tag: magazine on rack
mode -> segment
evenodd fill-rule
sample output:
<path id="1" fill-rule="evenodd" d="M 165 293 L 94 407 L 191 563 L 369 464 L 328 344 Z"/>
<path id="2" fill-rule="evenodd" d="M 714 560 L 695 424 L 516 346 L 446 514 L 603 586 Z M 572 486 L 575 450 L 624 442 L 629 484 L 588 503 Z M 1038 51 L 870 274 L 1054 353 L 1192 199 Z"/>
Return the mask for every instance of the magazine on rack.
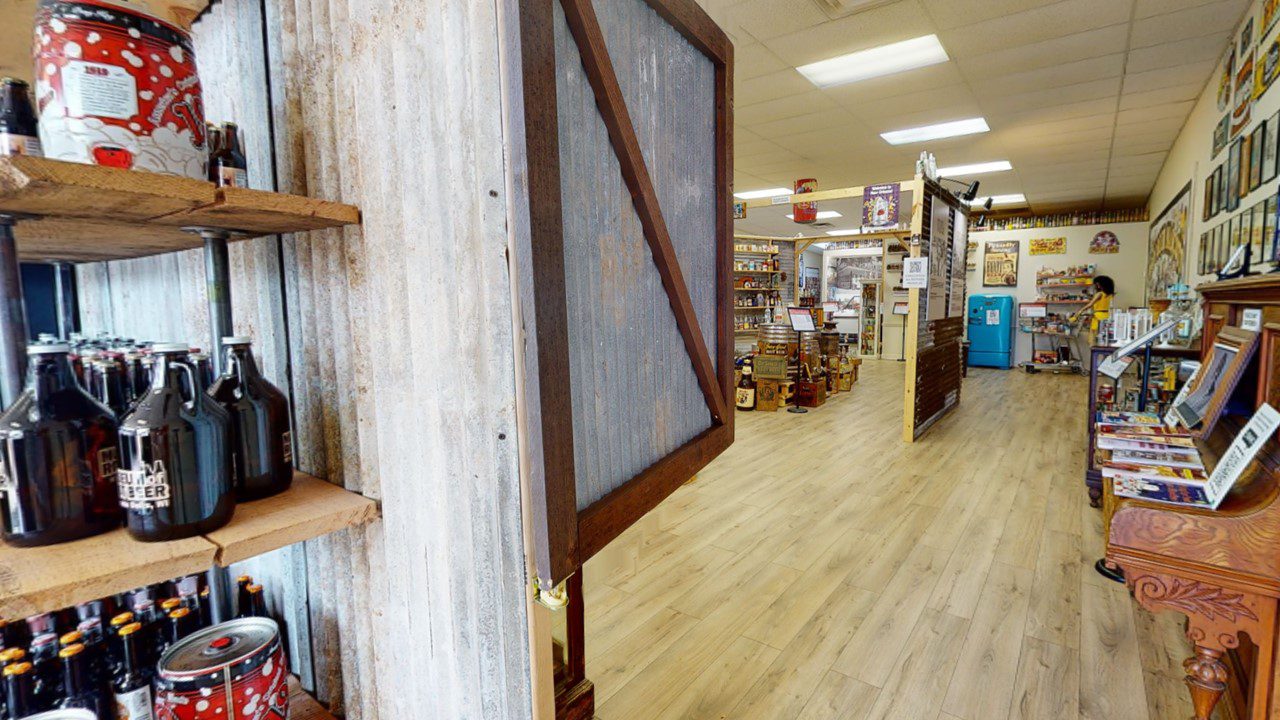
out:
<path id="1" fill-rule="evenodd" d="M 1120 438 L 1098 437 L 1096 441 L 1096 447 L 1100 450 L 1123 451 L 1140 451 L 1174 453 L 1184 455 L 1199 455 L 1198 451 L 1195 447 L 1173 446 L 1162 443 Z"/>
<path id="2" fill-rule="evenodd" d="M 1203 464 L 1198 452 L 1184 452 L 1182 448 L 1176 451 L 1160 450 L 1115 450 L 1111 452 L 1110 462 L 1119 464 L 1163 466 L 1175 468 L 1203 469 Z"/>
<path id="3" fill-rule="evenodd" d="M 1195 447 L 1194 439 L 1188 434 L 1169 429 L 1163 426 L 1124 426 L 1105 424 L 1098 424 L 1097 429 L 1097 435 L 1100 445 L 1102 440 L 1136 440 L 1165 445 L 1191 448 Z"/>

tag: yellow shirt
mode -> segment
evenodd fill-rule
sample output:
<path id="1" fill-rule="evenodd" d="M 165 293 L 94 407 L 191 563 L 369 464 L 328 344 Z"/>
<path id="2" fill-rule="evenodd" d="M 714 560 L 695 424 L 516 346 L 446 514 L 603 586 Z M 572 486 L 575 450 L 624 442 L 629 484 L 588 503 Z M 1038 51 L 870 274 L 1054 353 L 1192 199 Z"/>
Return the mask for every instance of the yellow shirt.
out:
<path id="1" fill-rule="evenodd" d="M 1097 300 L 1093 306 L 1093 316 L 1091 324 L 1091 328 L 1095 333 L 1098 329 L 1100 320 L 1108 318 L 1113 296 L 1100 291 L 1097 295 Z"/>

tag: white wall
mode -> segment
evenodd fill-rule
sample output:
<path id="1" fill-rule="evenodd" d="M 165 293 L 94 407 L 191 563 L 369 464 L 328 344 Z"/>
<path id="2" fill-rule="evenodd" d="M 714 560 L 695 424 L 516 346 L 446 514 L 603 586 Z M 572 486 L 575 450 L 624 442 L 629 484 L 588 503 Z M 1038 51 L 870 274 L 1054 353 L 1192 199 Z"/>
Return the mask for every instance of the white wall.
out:
<path id="1" fill-rule="evenodd" d="M 1186 257 L 1188 278 L 1192 287 L 1213 277 L 1196 274 L 1201 233 L 1214 228 L 1246 210 L 1276 191 L 1276 182 L 1265 183 L 1241 201 L 1238 209 L 1232 213 L 1221 212 L 1207 223 L 1201 220 L 1204 179 L 1229 158 L 1230 145 L 1211 159 L 1213 128 L 1229 110 L 1234 101 L 1228 102 L 1228 109 L 1219 112 L 1216 99 L 1221 63 L 1215 69 L 1166 159 L 1149 200 L 1149 215 L 1153 220 L 1188 182 L 1192 182 L 1192 209 Z M 1276 81 L 1253 105 L 1251 122 L 1243 132 L 1252 132 L 1259 120 L 1268 120 L 1280 107 L 1280 81 Z M 1261 5 L 1259 0 L 1251 4 L 1231 35 L 1230 42 L 1238 42 L 1240 31 L 1247 18 L 1253 18 L 1255 39 L 1263 31 Z M 1257 40 L 1257 51 L 1264 54 L 1280 29 L 1279 21 L 1264 36 Z M 1227 47 L 1224 43 L 1219 55 L 1225 54 Z"/>
<path id="2" fill-rule="evenodd" d="M 979 232 L 969 234 L 970 239 L 978 243 L 976 251 L 977 269 L 968 272 L 967 292 L 969 296 L 980 294 L 1014 296 L 1016 302 L 1034 302 L 1038 297 L 1035 286 L 1036 273 L 1043 268 L 1061 271 L 1070 266 L 1095 263 L 1097 274 L 1110 276 L 1116 282 L 1117 296 L 1113 306 L 1117 308 L 1140 305 L 1143 301 L 1143 282 L 1147 260 L 1148 222 L 1116 224 Z M 1019 240 L 1018 286 L 1013 287 L 983 287 L 982 261 L 985 242 Z M 1120 244 L 1119 252 L 1114 254 L 1088 254 L 1090 239 L 1103 230 L 1115 232 Z M 1030 239 L 1066 237 L 1066 253 L 1059 255 L 1029 255 Z M 1015 348 L 1015 363 L 1029 360 L 1031 356 L 1031 335 L 1017 332 Z M 1049 348 L 1048 339 L 1039 339 L 1040 348 Z"/>

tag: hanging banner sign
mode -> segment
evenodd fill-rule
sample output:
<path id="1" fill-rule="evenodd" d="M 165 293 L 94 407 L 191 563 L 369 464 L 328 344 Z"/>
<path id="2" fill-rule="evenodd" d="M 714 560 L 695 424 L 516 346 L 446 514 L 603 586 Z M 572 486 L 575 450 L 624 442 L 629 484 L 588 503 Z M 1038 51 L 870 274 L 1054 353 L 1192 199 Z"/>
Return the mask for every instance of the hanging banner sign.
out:
<path id="1" fill-rule="evenodd" d="M 797 223 L 810 224 L 817 220 L 817 202 L 793 202 L 793 221 Z M 817 180 L 812 178 L 796 180 L 794 184 L 794 195 L 816 192 L 817 188 Z"/>
<path id="2" fill-rule="evenodd" d="M 863 216 L 862 223 L 863 227 L 879 228 L 894 227 L 899 223 L 899 211 L 900 191 L 899 184 L 876 185 L 864 187 L 863 200 Z"/>

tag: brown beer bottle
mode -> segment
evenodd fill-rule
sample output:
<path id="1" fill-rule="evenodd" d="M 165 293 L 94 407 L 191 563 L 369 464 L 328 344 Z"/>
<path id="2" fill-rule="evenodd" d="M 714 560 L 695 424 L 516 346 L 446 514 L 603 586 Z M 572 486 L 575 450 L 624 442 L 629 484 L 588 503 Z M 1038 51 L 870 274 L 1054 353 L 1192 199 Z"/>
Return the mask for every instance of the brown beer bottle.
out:
<path id="1" fill-rule="evenodd" d="M 263 377 L 256 364 L 248 336 L 223 337 L 224 353 L 223 373 L 210 388 L 210 395 L 231 414 L 232 442 L 234 453 L 234 484 L 238 500 L 245 501 L 267 497 L 288 490 L 292 480 L 292 440 L 287 400 L 282 392 Z"/>
<path id="2" fill-rule="evenodd" d="M 37 156 L 43 155 L 40 141 L 38 137 L 38 124 L 27 83 L 10 77 L 0 78 L 0 156 L 26 155 Z"/>
<path id="3" fill-rule="evenodd" d="M 144 658 L 138 638 L 142 629 L 141 623 L 131 623 L 121 628 L 120 635 L 122 655 L 120 663 L 113 680 L 112 688 L 119 720 L 154 720 L 154 715 L 151 686 L 153 674 Z"/>
<path id="4" fill-rule="evenodd" d="M 756 405 L 756 384 L 754 380 L 751 360 L 747 360 L 743 364 L 741 376 L 736 393 L 736 406 L 738 410 L 753 411 Z"/>
<path id="5" fill-rule="evenodd" d="M 237 124 L 227 122 L 222 124 L 220 145 L 210 157 L 211 180 L 220 187 L 248 187 L 247 176 L 247 162 L 243 152 L 243 146 Z"/>
<path id="6" fill-rule="evenodd" d="M 56 707 L 60 709 L 86 709 L 94 713 L 98 720 L 115 720 L 113 704 L 104 692 L 105 688 L 91 678 L 89 665 L 83 644 L 73 644 L 61 649 L 59 653 L 63 666 L 62 696 Z"/>
<path id="7" fill-rule="evenodd" d="M 250 597 L 248 611 L 244 616 L 249 617 L 256 617 L 267 618 L 268 614 L 265 603 L 265 599 L 262 586 L 258 584 L 253 584 L 247 588 Z"/>
<path id="8" fill-rule="evenodd" d="M 28 662 L 22 661 L 6 666 L 3 671 L 5 682 L 7 712 L 9 718 L 22 718 L 35 713 L 42 709 L 38 705 L 35 698 L 35 677 L 33 665 Z"/>

